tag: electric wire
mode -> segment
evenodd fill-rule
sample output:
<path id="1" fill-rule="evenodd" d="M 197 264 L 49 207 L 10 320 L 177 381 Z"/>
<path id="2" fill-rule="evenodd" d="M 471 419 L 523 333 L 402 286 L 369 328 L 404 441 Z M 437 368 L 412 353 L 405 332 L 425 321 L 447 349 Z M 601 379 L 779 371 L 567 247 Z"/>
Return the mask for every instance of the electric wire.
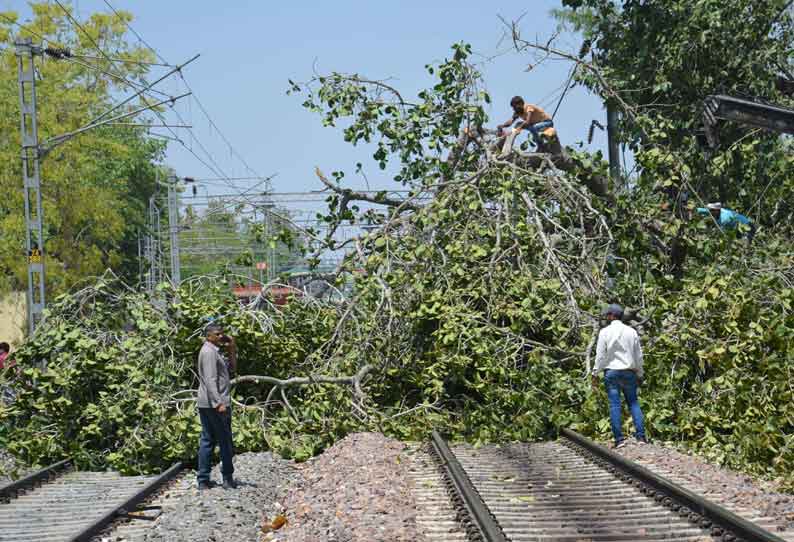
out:
<path id="1" fill-rule="evenodd" d="M 112 57 L 106 59 L 117 63 L 131 64 L 135 64 L 143 66 L 165 67 L 173 68 L 176 67 L 170 64 L 162 63 L 157 63 L 142 61 L 138 61 L 130 59 L 124 59 Z M 94 56 L 88 55 L 83 55 L 75 54 L 70 52 L 69 56 L 78 58 L 82 58 L 92 60 L 102 60 L 102 58 Z"/>
<path id="2" fill-rule="evenodd" d="M 74 58 L 70 57 L 64 57 L 63 60 L 76 64 L 88 69 L 94 70 L 123 83 L 135 90 L 141 93 L 156 93 L 166 98 L 171 98 L 172 96 L 168 94 L 135 82 L 128 79 L 122 76 Z"/>
<path id="3" fill-rule="evenodd" d="M 129 25 L 115 8 L 108 0 L 104 0 L 104 2 L 113 12 L 116 16 L 125 26 L 132 34 L 136 36 L 141 43 L 146 46 L 149 50 L 153 52 L 160 61 L 167 64 L 167 61 L 153 48 Z"/>
<path id="4" fill-rule="evenodd" d="M 80 22 L 75 19 L 72 15 L 60 1 L 61 0 L 54 0 L 55 2 L 61 9 L 72 24 L 80 30 L 105 60 L 112 63 L 111 57 L 104 52 L 104 51 Z M 115 75 L 125 81 L 126 83 L 134 88 L 137 84 L 126 77 Z M 170 97 L 169 95 L 153 89 L 151 91 Z"/>
<path id="5" fill-rule="evenodd" d="M 563 91 L 552 115 L 552 119 L 554 119 L 568 91 L 571 87 L 571 83 L 576 71 L 578 66 L 576 63 L 571 69 L 567 82 L 566 82 L 564 91 Z"/>
<path id="6" fill-rule="evenodd" d="M 191 130 L 188 132 L 193 139 L 207 156 L 209 161 L 213 163 L 215 167 L 210 166 L 206 161 L 202 159 L 189 147 L 185 144 L 172 128 L 168 127 L 168 129 L 176 140 L 191 153 L 194 157 L 214 174 L 220 176 L 226 176 L 225 172 L 217 164 L 217 163 L 211 155 L 195 136 Z M 68 11 L 59 0 L 54 0 L 74 26 L 78 28 L 88 39 L 96 50 L 106 59 L 110 58 L 87 31 Z M 153 111 L 160 119 L 164 125 L 169 124 L 161 113 L 153 108 Z M 117 76 L 134 89 L 136 84 L 123 77 Z M 170 110 L 174 111 L 182 124 L 188 124 L 178 113 L 172 106 Z M 146 104 L 150 105 L 142 95 L 141 100 Z M 127 28 L 130 27 L 121 19 Z M 94 69 L 99 69 L 95 66 Z"/>
<path id="7" fill-rule="evenodd" d="M 194 92 L 182 72 L 179 72 L 180 77 L 187 89 L 191 94 L 199 108 L 210 124 L 222 139 L 229 149 L 231 154 L 237 157 L 249 173 L 259 178 L 263 177 L 252 168 L 242 156 L 234 147 L 217 124 L 212 118 L 202 102 Z M 117 17 L 125 26 L 134 35 L 151 51 L 164 63 L 168 62 L 159 52 L 146 42 L 140 34 L 126 21 L 121 16 L 109 0 L 103 0 L 106 5 L 110 8 Z M 172 107 L 172 109 L 181 120 L 183 124 L 187 124 L 179 114 L 177 110 Z M 228 181 L 229 175 L 223 175 Z"/>
<path id="8" fill-rule="evenodd" d="M 236 156 L 242 163 L 250 174 L 255 175 L 259 175 L 234 148 L 228 139 L 214 121 L 211 117 L 206 109 L 195 93 L 193 93 L 192 89 L 182 73 L 180 71 L 179 75 L 186 87 L 192 94 L 193 98 L 201 111 L 207 119 L 210 124 L 216 131 L 229 148 L 231 153 Z"/>
<path id="9" fill-rule="evenodd" d="M 65 7 L 61 4 L 59 0 L 54 0 L 72 23 L 75 26 L 83 32 L 98 52 L 105 58 L 109 58 L 107 54 L 103 51 L 82 25 L 74 19 Z M 221 175 L 225 173 L 220 172 L 211 166 L 197 155 L 194 151 L 183 142 L 172 128 L 168 127 L 175 140 L 188 150 L 196 159 L 216 175 Z M 116 78 L 124 82 L 129 86 L 133 88 L 137 88 L 137 84 L 123 77 L 105 71 L 95 66 L 90 66 L 89 64 L 81 63 L 84 65 Z M 168 124 L 165 118 L 158 110 L 151 109 L 160 119 L 164 125 Z M 141 96 L 143 102 L 149 105 L 145 98 Z M 187 123 L 180 117 L 181 124 Z M 208 154 L 206 149 L 204 153 Z"/>

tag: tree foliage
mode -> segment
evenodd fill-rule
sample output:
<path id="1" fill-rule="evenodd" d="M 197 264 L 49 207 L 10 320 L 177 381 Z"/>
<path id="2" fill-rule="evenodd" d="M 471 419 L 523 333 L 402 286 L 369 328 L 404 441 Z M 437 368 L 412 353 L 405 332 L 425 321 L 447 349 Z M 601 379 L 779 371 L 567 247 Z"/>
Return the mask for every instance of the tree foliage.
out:
<path id="1" fill-rule="evenodd" d="M 4 137 L 0 139 L 0 188 L 5 195 L 0 204 L 0 289 L 24 289 L 26 281 L 24 206 L 20 153 L 19 108 L 15 39 L 29 37 L 38 45 L 45 38 L 49 47 L 66 47 L 76 55 L 100 56 L 90 39 L 115 57 L 133 61 L 124 63 L 73 58 L 55 59 L 45 56 L 36 57 L 39 141 L 80 128 L 118 102 L 119 94 L 130 90 L 121 78 L 140 83 L 148 69 L 134 61 L 152 61 L 150 51 L 127 44 L 124 37 L 131 15 L 94 14 L 81 24 L 92 39 L 79 32 L 74 32 L 65 14 L 54 3 L 32 3 L 33 19 L 26 23 L 18 22 L 18 14 L 9 12 L 0 17 L 0 40 L 4 46 L 0 52 L 1 74 L 0 115 Z M 64 291 L 86 276 L 96 275 L 110 266 L 129 278 L 137 271 L 137 235 L 144 229 L 146 204 L 154 189 L 155 161 L 162 157 L 164 145 L 149 137 L 141 129 L 119 126 L 107 126 L 83 134 L 51 151 L 42 162 L 42 187 L 47 285 L 52 294 Z M 128 106 L 142 107 L 137 100 Z"/>
<path id="2" fill-rule="evenodd" d="M 103 452 L 124 450 L 123 459 L 140 457 L 139 468 L 150 469 L 156 457 L 173 458 L 192 455 L 198 423 L 191 412 L 188 368 L 199 344 L 191 339 L 205 315 L 223 312 L 239 333 L 242 360 L 251 377 L 238 385 L 235 396 L 249 407 L 234 422 L 241 449 L 264 445 L 304 458 L 353 428 L 370 428 L 407 438 L 422 438 L 434 427 L 474 442 L 548 438 L 562 425 L 607 438 L 609 427 L 604 391 L 590 391 L 588 377 L 602 304 L 616 300 L 629 307 L 642 334 L 648 377 L 642 395 L 650 437 L 677 441 L 731 466 L 777 478 L 794 488 L 794 408 L 791 373 L 794 336 L 792 244 L 785 224 L 766 224 L 751 244 L 736 231 L 723 231 L 692 213 L 696 200 L 712 197 L 709 172 L 730 155 L 746 193 L 760 195 L 769 179 L 752 176 L 760 169 L 781 176 L 773 189 L 784 196 L 786 159 L 779 139 L 735 128 L 735 141 L 709 161 L 695 145 L 685 113 L 666 115 L 656 93 L 668 92 L 682 101 L 690 84 L 683 71 L 643 102 L 633 97 L 635 90 L 653 87 L 657 73 L 618 66 L 621 57 L 599 57 L 602 46 L 593 33 L 594 61 L 514 38 L 519 51 L 537 50 L 578 62 L 581 80 L 623 107 L 624 138 L 636 146 L 640 175 L 609 196 L 592 190 L 586 179 L 604 168 L 599 156 L 574 155 L 575 168 L 562 171 L 549 156 L 517 151 L 506 157 L 496 153 L 482 105 L 486 100 L 466 44 L 455 45 L 450 58 L 427 69 L 434 83 L 412 100 L 390 85 L 354 74 L 331 73 L 290 87 L 327 125 L 338 126 L 350 143 L 375 142 L 375 164 L 398 163 L 396 180 L 411 192 L 404 200 L 360 194 L 345 187 L 343 170 L 321 178 L 331 191 L 327 223 L 377 223 L 380 227 L 355 240 L 336 286 L 349 286 L 351 296 L 334 305 L 304 299 L 279 312 L 273 307 L 253 311 L 232 304 L 218 288 L 184 290 L 165 308 L 137 308 L 132 301 L 93 303 L 82 293 L 62 299 L 44 337 L 28 344 L 20 355 L 24 363 L 47 358 L 51 367 L 45 375 L 28 368 L 27 377 L 49 383 L 23 390 L 11 435 L 15 451 L 35 460 L 77 451 L 96 463 L 128 464 Z M 626 2 L 622 11 L 614 2 L 584 1 L 592 31 L 615 20 L 638 33 L 648 5 L 673 9 L 677 2 Z M 99 410 L 104 424 L 130 393 L 133 397 L 120 422 L 100 432 L 107 439 L 94 442 L 89 434 L 73 437 Z M 97 374 L 103 377 L 87 390 L 71 405 L 57 403 L 78 391 L 69 382 Z M 121 331 L 107 333 L 76 318 L 90 306 L 94 319 Z M 152 397 L 158 425 L 135 413 L 147 395 Z M 678 54 L 679 42 L 665 47 L 651 40 L 659 50 L 635 49 L 637 55 Z M 144 370 L 139 387 L 120 386 L 115 366 L 126 376 Z M 770 13 L 737 0 L 730 5 L 749 15 Z M 307 384 L 293 389 L 277 383 L 291 376 L 305 376 Z M 343 378 L 344 386 L 321 381 L 339 375 L 367 375 L 361 380 Z M 377 212 L 357 210 L 357 200 L 383 206 Z M 172 369 L 179 377 L 160 385 L 159 374 Z M 113 347 L 109 358 L 78 367 Z M 712 27 L 728 34 L 738 29 L 726 24 Z M 744 197 L 731 183 L 732 203 Z M 623 39 L 615 26 L 614 48 Z M 140 444 L 143 426 L 148 449 Z M 143 315 L 124 324 L 136 310 Z M 96 343 L 77 344 L 85 336 Z"/>
<path id="3" fill-rule="evenodd" d="M 13 404 L 1 408 L 3 447 L 29 464 L 44 464 L 58 457 L 72 457 L 84 468 L 110 467 L 125 472 L 149 472 L 161 470 L 176 461 L 195 458 L 200 428 L 195 411 L 195 363 L 202 340 L 202 331 L 210 316 L 223 323 L 240 343 L 240 372 L 286 377 L 325 339 L 336 316 L 333 308 L 298 299 L 281 309 L 264 301 L 254 307 L 240 307 L 232 296 L 229 283 L 204 278 L 185 281 L 177 293 L 164 286 L 159 293 L 164 296 L 178 293 L 178 301 L 164 303 L 126 286 L 110 273 L 71 294 L 60 295 L 48 310 L 47 318 L 34 336 L 13 354 L 23 373 L 12 381 L 17 397 Z M 236 388 L 235 425 L 235 448 L 240 452 L 269 446 L 287 455 L 307 456 L 315 452 L 314 441 L 293 440 L 279 419 L 279 413 L 244 406 L 266 396 L 266 390 L 254 385 L 241 385 Z"/>
<path id="4" fill-rule="evenodd" d="M 583 32 L 586 41 L 580 58 L 589 60 L 598 70 L 578 70 L 579 81 L 622 111 L 621 138 L 637 152 L 641 182 L 658 183 L 666 181 L 699 194 L 708 201 L 722 201 L 744 212 L 765 225 L 790 222 L 794 190 L 789 173 L 791 164 L 789 146 L 773 133 L 725 122 L 720 127 L 720 146 L 712 152 L 704 148 L 702 118 L 704 100 L 708 95 L 721 94 L 785 105 L 791 100 L 778 89 L 778 76 L 792 77 L 794 25 L 787 0 L 753 2 L 746 0 L 715 1 L 659 0 L 655 1 L 563 0 L 568 9 L 558 10 L 558 17 Z"/>
<path id="5" fill-rule="evenodd" d="M 582 81 L 622 106 L 625 140 L 635 145 L 640 173 L 610 199 L 586 190 L 587 169 L 565 173 L 534 156 L 515 153 L 507 161 L 494 154 L 479 124 L 486 119 L 478 109 L 477 76 L 468 67 L 449 70 L 464 75 L 470 90 L 456 95 L 473 114 L 459 119 L 464 136 L 447 152 L 427 158 L 433 135 L 444 134 L 448 145 L 455 133 L 445 130 L 443 111 L 407 103 L 397 93 L 386 101 L 379 83 L 343 74 L 318 79 L 301 88 L 309 95 L 306 105 L 337 121 L 347 117 L 346 135 L 374 123 L 388 134 L 393 156 L 422 163 L 423 177 L 415 182 L 401 173 L 398 179 L 414 190 L 412 199 L 390 205 L 382 231 L 361 243 L 354 262 L 366 265 L 355 299 L 366 325 L 340 345 L 341 351 L 384 367 L 395 376 L 377 402 L 408 407 L 423 413 L 414 424 L 387 425 L 398 434 L 408 435 L 434 424 L 470 440 L 534 439 L 549 436 L 562 424 L 606 437 L 609 423 L 602 393 L 590 394 L 583 377 L 590 364 L 601 304 L 615 300 L 637 309 L 651 377 L 643 395 L 653 437 L 680 441 L 730 466 L 779 477 L 791 486 L 793 416 L 790 406 L 792 248 L 785 225 L 762 220 L 767 226 L 751 246 L 735 231 L 720 231 L 709 221 L 692 218 L 695 205 L 713 197 L 708 173 L 729 159 L 741 176 L 730 187 L 729 205 L 769 194 L 770 175 L 778 175 L 774 194 L 790 198 L 784 143 L 773 136 L 727 126 L 735 139 L 710 162 L 685 124 L 692 122 L 684 112 L 699 105 L 679 103 L 676 117 L 657 94 L 667 88 L 671 102 L 696 93 L 682 74 L 664 74 L 668 83 L 644 104 L 635 96 L 637 89 L 651 88 L 651 74 L 616 57 L 604 62 L 595 41 L 593 63 L 542 44 L 528 43 L 515 36 L 519 51 L 533 50 L 579 62 Z M 637 42 L 644 34 L 630 25 L 635 15 L 613 13 L 604 1 L 605 15 L 591 10 L 593 24 L 613 24 L 615 29 L 634 28 Z M 466 63 L 466 46 L 458 46 L 450 63 Z M 591 169 L 598 157 L 579 156 L 580 164 Z M 352 220 L 332 206 L 337 221 Z M 444 95 L 444 81 L 432 89 Z M 415 126 L 402 120 L 419 118 Z M 416 207 L 428 195 L 432 201 Z"/>

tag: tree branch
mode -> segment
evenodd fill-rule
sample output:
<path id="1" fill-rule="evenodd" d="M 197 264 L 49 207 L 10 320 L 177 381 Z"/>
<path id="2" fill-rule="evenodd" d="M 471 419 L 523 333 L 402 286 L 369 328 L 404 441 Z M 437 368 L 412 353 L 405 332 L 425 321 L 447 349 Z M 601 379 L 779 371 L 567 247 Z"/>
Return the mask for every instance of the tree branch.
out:
<path id="1" fill-rule="evenodd" d="M 344 188 L 329 180 L 317 166 L 315 172 L 316 176 L 329 188 L 335 192 L 343 196 L 345 206 L 348 201 L 356 200 L 395 207 L 400 207 L 415 211 L 421 208 L 422 206 L 411 203 L 408 201 L 389 198 L 384 195 L 384 197 L 378 197 Z M 339 209 L 343 211 L 341 203 Z"/>

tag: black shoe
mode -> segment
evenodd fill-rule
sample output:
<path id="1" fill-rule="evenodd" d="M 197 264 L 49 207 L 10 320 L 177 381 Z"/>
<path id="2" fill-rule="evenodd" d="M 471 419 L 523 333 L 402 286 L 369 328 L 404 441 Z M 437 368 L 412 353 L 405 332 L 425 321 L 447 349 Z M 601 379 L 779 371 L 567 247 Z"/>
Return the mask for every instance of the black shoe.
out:
<path id="1" fill-rule="evenodd" d="M 232 477 L 225 477 L 222 485 L 223 489 L 227 490 L 231 489 L 235 489 L 237 488 L 237 484 Z"/>
<path id="2" fill-rule="evenodd" d="M 215 485 L 210 482 L 199 482 L 198 485 L 198 489 L 199 491 L 208 490 L 210 489 Z"/>

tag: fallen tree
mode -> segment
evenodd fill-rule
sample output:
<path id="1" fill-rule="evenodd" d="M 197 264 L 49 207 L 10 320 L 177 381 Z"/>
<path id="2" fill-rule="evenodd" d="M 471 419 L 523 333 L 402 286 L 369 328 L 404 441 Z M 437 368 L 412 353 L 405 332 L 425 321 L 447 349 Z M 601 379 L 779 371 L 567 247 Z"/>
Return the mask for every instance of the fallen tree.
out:
<path id="1" fill-rule="evenodd" d="M 59 300 L 40 334 L 19 351 L 19 359 L 28 366 L 47 359 L 47 373 L 29 367 L 25 377 L 37 384 L 24 388 L 9 415 L 8 447 L 31 461 L 71 454 L 89 464 L 145 471 L 194 454 L 199 429 L 194 410 L 195 381 L 192 372 L 205 315 L 219 315 L 238 337 L 241 376 L 236 381 L 235 445 L 239 451 L 269 447 L 291 457 L 306 458 L 353 429 L 379 430 L 398 437 L 421 439 L 435 426 L 473 442 L 549 438 L 561 424 L 605 437 L 609 429 L 603 392 L 591 393 L 588 378 L 602 304 L 615 300 L 635 308 L 646 354 L 648 387 L 642 390 L 649 431 L 654 438 L 680 440 L 724 462 L 793 482 L 794 450 L 790 352 L 794 351 L 792 245 L 785 235 L 760 232 L 753 247 L 729 233 L 716 235 L 706 221 L 680 220 L 660 210 L 666 196 L 645 183 L 607 199 L 581 180 L 604 169 L 595 156 L 568 172 L 546 156 L 495 158 L 483 144 L 457 145 L 461 134 L 486 124 L 476 70 L 467 62 L 468 47 L 457 45 L 451 59 L 430 68 L 438 83 L 410 103 L 392 86 L 358 76 L 331 74 L 291 89 L 305 94 L 305 106 L 322 113 L 327 124 L 342 123 L 346 140 L 373 142 L 378 165 L 397 161 L 397 179 L 411 190 L 404 200 L 359 193 L 344 186 L 344 172 L 316 173 L 329 191 L 329 224 L 377 224 L 377 228 L 345 243 L 351 252 L 332 282 L 350 284 L 350 295 L 338 305 L 301 297 L 281 309 L 261 300 L 250 306 L 236 305 L 223 284 L 204 279 L 187 282 L 176 292 L 163 291 L 165 305 L 106 281 Z M 696 248 L 672 275 L 669 248 L 680 238 Z M 339 248 L 332 238 L 307 235 L 316 251 Z M 358 212 L 359 201 L 382 207 Z"/>

